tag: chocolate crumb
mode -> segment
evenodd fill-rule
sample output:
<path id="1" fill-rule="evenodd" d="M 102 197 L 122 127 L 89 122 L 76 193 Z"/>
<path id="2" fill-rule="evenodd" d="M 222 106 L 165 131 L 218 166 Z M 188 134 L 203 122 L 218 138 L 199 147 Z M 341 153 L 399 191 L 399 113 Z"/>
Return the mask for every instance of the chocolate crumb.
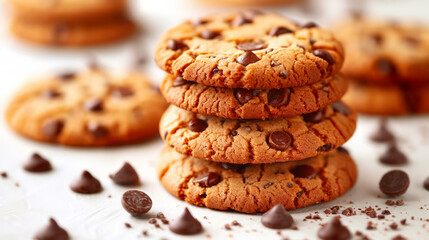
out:
<path id="1" fill-rule="evenodd" d="M 233 226 L 241 226 L 239 227 L 243 226 L 238 222 L 239 221 L 233 220 L 231 224 Z"/>
<path id="2" fill-rule="evenodd" d="M 232 230 L 231 226 L 229 225 L 231 224 L 225 224 L 224 226 L 226 230 Z"/>
<path id="3" fill-rule="evenodd" d="M 130 224 L 126 222 L 124 224 L 126 228 L 132 228 L 131 224 Z"/>
<path id="4" fill-rule="evenodd" d="M 8 178 L 8 176 L 7 172 L 1 172 L 0 174 L 2 178 Z"/>
<path id="5" fill-rule="evenodd" d="M 150 218 L 148 221 L 149 224 L 156 224 L 157 222 L 158 221 L 154 218 Z"/>
<path id="6" fill-rule="evenodd" d="M 406 225 L 406 219 L 402 219 L 401 221 L 400 219 L 400 223 L 403 225 Z"/>
<path id="7" fill-rule="evenodd" d="M 397 230 L 398 228 L 398 224 L 394 222 L 395 223 L 390 224 L 389 227 L 394 230 Z"/>

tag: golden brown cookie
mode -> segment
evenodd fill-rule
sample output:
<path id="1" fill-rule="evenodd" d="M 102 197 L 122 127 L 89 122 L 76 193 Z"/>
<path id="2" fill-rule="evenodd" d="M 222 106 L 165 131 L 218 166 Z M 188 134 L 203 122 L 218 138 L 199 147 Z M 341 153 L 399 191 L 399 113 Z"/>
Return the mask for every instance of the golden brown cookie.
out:
<path id="1" fill-rule="evenodd" d="M 341 45 L 329 31 L 321 29 L 312 23 L 299 25 L 279 15 L 270 13 L 262 13 L 258 11 L 247 11 L 235 13 L 212 15 L 205 17 L 193 22 L 188 21 L 167 31 L 161 39 L 155 53 L 155 58 L 159 67 L 176 77 L 182 77 L 187 80 L 211 86 L 234 88 L 259 89 L 269 89 L 308 85 L 318 82 L 334 74 L 341 68 L 343 60 L 343 50 Z"/>
<path id="2" fill-rule="evenodd" d="M 159 92 L 151 86 L 144 75 L 135 71 L 123 76 L 110 74 L 105 71 L 96 69 L 81 73 L 68 73 L 32 82 L 28 84 L 15 94 L 6 111 L 6 120 L 12 129 L 23 136 L 39 141 L 56 143 L 77 146 L 100 146 L 126 144 L 141 141 L 156 135 L 160 117 L 167 105 Z"/>
<path id="3" fill-rule="evenodd" d="M 168 192 L 180 199 L 192 204 L 220 210 L 231 210 L 248 213 L 264 212 L 278 204 L 283 204 L 286 209 L 295 209 L 332 200 L 342 195 L 352 187 L 357 179 L 357 167 L 346 151 L 342 149 L 300 161 L 296 161 L 284 163 L 239 165 L 211 162 L 182 155 L 167 147 L 162 153 L 158 165 L 158 176 L 162 184 Z"/>
<path id="4" fill-rule="evenodd" d="M 366 114 L 383 115 L 399 115 L 429 113 L 429 84 L 424 84 L 412 85 L 402 84 L 382 85 L 365 83 L 355 80 L 350 81 L 350 88 L 342 100 L 346 103 L 353 109 L 358 112 Z"/>
<path id="5" fill-rule="evenodd" d="M 187 81 L 180 77 L 176 78 L 169 74 L 164 80 L 161 87 L 161 91 L 168 102 L 186 110 L 207 115 L 214 115 L 220 117 L 232 119 L 260 119 L 286 117 L 290 117 L 313 112 L 325 107 L 334 102 L 339 101 L 347 89 L 347 80 L 337 74 L 322 81 L 311 85 L 291 88 L 264 90 L 257 90 L 235 89 L 207 86 L 193 82 Z"/>
<path id="6" fill-rule="evenodd" d="M 354 77 L 372 83 L 389 84 L 399 82 L 411 83 L 422 82 L 429 83 L 429 28 L 417 25 L 403 24 L 364 18 L 353 18 L 353 19 L 342 21 L 342 24 L 335 29 L 336 37 L 342 41 L 345 50 L 346 56 L 342 72 L 348 76 Z"/>
<path id="7" fill-rule="evenodd" d="M 352 135 L 356 126 L 356 115 L 346 106 L 339 101 L 323 109 L 306 115 L 288 118 L 281 118 L 265 120 L 233 120 L 193 113 L 173 106 L 169 107 L 162 117 L 160 124 L 160 133 L 166 143 L 180 153 L 201 159 L 219 162 L 224 162 L 242 164 L 252 163 L 253 164 L 292 161 L 304 159 L 328 152 L 344 144 Z"/>

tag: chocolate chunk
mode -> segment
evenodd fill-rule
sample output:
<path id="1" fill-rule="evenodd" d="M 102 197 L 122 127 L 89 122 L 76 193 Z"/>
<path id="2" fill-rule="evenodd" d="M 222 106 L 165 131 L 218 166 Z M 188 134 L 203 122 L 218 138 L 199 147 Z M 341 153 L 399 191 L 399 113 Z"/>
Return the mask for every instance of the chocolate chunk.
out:
<path id="1" fill-rule="evenodd" d="M 180 216 L 175 219 L 171 220 L 169 224 L 169 229 L 173 232 L 177 234 L 184 235 L 192 235 L 197 234 L 203 231 L 202 225 L 201 224 L 198 220 L 193 217 L 188 209 L 189 208 L 185 208 L 183 212 Z"/>
<path id="2" fill-rule="evenodd" d="M 328 66 L 330 66 L 334 64 L 335 63 L 335 59 L 334 58 L 328 51 L 320 49 L 317 49 L 313 51 L 313 54 L 318 57 L 324 60 L 328 63 Z"/>
<path id="3" fill-rule="evenodd" d="M 292 225 L 294 221 L 292 217 L 282 204 L 278 204 L 273 207 L 268 211 L 262 215 L 261 220 L 261 222 L 265 227 L 275 229 L 281 229 L 290 228 Z"/>
<path id="4" fill-rule="evenodd" d="M 335 217 L 329 222 L 320 228 L 318 232 L 318 237 L 323 240 L 346 240 L 351 239 L 351 235 L 350 232 L 347 227 L 346 227 L 341 223 L 340 218 L 338 215 L 337 217 Z"/>
<path id="5" fill-rule="evenodd" d="M 311 166 L 307 165 L 299 165 L 290 170 L 290 172 L 297 178 L 304 178 L 313 179 L 318 173 L 318 171 Z"/>
<path id="6" fill-rule="evenodd" d="M 407 157 L 398 149 L 395 143 L 391 143 L 387 151 L 382 155 L 381 155 L 379 159 L 381 163 L 392 165 L 399 165 L 406 164 L 408 161 Z"/>
<path id="7" fill-rule="evenodd" d="M 125 162 L 121 168 L 115 173 L 109 175 L 110 178 L 116 183 L 120 185 L 138 185 L 140 182 L 139 177 L 137 173 L 133 167 L 127 162 Z"/>
<path id="8" fill-rule="evenodd" d="M 124 192 L 122 196 L 121 202 L 124 209 L 131 215 L 135 217 L 141 217 L 143 216 L 151 209 L 152 205 L 152 201 L 150 197 L 145 193 L 141 191 L 135 190 L 129 190 L 125 192 Z"/>
<path id="9" fill-rule="evenodd" d="M 316 28 L 319 26 L 314 22 L 310 22 L 306 23 L 302 25 L 301 24 L 301 28 Z"/>
<path id="10" fill-rule="evenodd" d="M 67 73 L 63 73 L 57 76 L 57 79 L 63 81 L 68 81 L 74 79 L 76 75 L 74 72 L 65 72 Z"/>
<path id="11" fill-rule="evenodd" d="M 423 185 L 424 188 L 429 191 L 429 177 L 427 177 L 424 182 Z"/>
<path id="12" fill-rule="evenodd" d="M 387 126 L 387 122 L 386 118 L 381 118 L 380 121 L 378 129 L 371 135 L 371 140 L 375 141 L 376 142 L 390 142 L 395 140 L 394 135 L 388 130 Z"/>
<path id="13" fill-rule="evenodd" d="M 289 101 L 290 91 L 288 88 L 283 88 L 285 89 L 272 89 L 269 91 L 267 96 L 268 104 L 274 107 L 280 107 L 288 104 Z"/>
<path id="14" fill-rule="evenodd" d="M 173 87 L 177 87 L 182 86 L 187 84 L 191 84 L 193 82 L 189 81 L 188 81 L 181 77 L 178 77 L 174 79 L 172 85 Z"/>
<path id="15" fill-rule="evenodd" d="M 221 33 L 219 33 L 215 31 L 210 30 L 206 29 L 208 30 L 203 30 L 201 33 L 201 37 L 205 39 L 213 39 L 221 35 L 219 34 Z"/>
<path id="16" fill-rule="evenodd" d="M 198 184 L 201 187 L 211 187 L 219 183 L 221 179 L 220 175 L 214 172 L 204 172 L 199 174 L 198 174 L 193 181 L 194 184 Z"/>
<path id="17" fill-rule="evenodd" d="M 379 186 L 380 190 L 384 193 L 389 196 L 397 196 L 401 195 L 405 193 L 409 185 L 409 179 L 408 174 L 400 170 L 392 170 L 383 175 L 383 176 L 380 181 Z"/>
<path id="18" fill-rule="evenodd" d="M 243 89 L 239 88 L 240 89 L 236 89 L 235 94 L 236 99 L 238 100 L 241 105 L 245 104 L 254 97 L 252 90 Z"/>
<path id="19" fill-rule="evenodd" d="M 106 137 L 109 133 L 109 131 L 106 127 L 102 125 L 97 122 L 91 121 L 93 122 L 89 122 L 87 126 L 87 130 L 96 138 L 102 138 Z"/>
<path id="20" fill-rule="evenodd" d="M 125 98 L 133 95 L 134 93 L 134 91 L 128 87 L 123 86 L 121 87 L 116 87 L 112 90 L 110 95 L 113 97 L 118 98 Z"/>
<path id="21" fill-rule="evenodd" d="M 51 166 L 50 162 L 37 153 L 35 153 L 30 156 L 30 157 L 23 165 L 23 169 L 29 172 L 46 172 L 52 170 L 52 166 Z"/>
<path id="22" fill-rule="evenodd" d="M 102 187 L 100 182 L 95 178 L 87 171 L 85 169 L 79 177 L 73 180 L 70 185 L 71 190 L 77 193 L 87 194 L 91 194 L 100 192 L 102 191 Z"/>
<path id="23" fill-rule="evenodd" d="M 246 66 L 253 63 L 257 62 L 261 59 L 258 56 L 251 51 L 245 51 L 245 53 L 244 53 L 237 58 L 237 62 L 242 65 L 245 66 Z"/>
<path id="24" fill-rule="evenodd" d="M 396 68 L 393 62 L 387 59 L 379 59 L 376 63 L 376 67 L 382 74 L 389 75 L 394 75 L 396 72 Z"/>
<path id="25" fill-rule="evenodd" d="M 345 148 L 341 146 L 336 149 L 336 150 L 341 153 L 347 155 L 349 155 L 349 151 Z"/>
<path id="26" fill-rule="evenodd" d="M 264 48 L 264 44 L 263 43 L 251 42 L 246 42 L 238 44 L 236 48 L 240 50 L 246 51 L 250 51 L 259 50 Z"/>
<path id="27" fill-rule="evenodd" d="M 41 97 L 47 99 L 52 99 L 57 98 L 62 95 L 61 94 L 54 90 L 50 89 L 46 90 L 41 93 Z"/>
<path id="28" fill-rule="evenodd" d="M 179 40 L 172 39 L 170 40 L 169 40 L 167 44 L 169 49 L 173 50 L 174 51 L 186 48 L 188 48 L 188 47 L 183 41 Z"/>
<path id="29" fill-rule="evenodd" d="M 282 151 L 286 150 L 292 143 L 292 138 L 290 134 L 284 131 L 275 131 L 270 134 L 268 139 L 268 143 L 270 147 L 277 150 Z"/>
<path id="30" fill-rule="evenodd" d="M 337 101 L 339 102 L 332 103 L 331 106 L 332 107 L 334 111 L 347 116 L 351 114 L 351 111 L 349 107 L 342 103 L 343 102 Z"/>
<path id="31" fill-rule="evenodd" d="M 192 119 L 188 124 L 188 127 L 191 131 L 196 132 L 202 132 L 208 127 L 208 123 L 204 120 L 199 119 L 195 118 L 196 119 Z"/>
<path id="32" fill-rule="evenodd" d="M 320 109 L 314 112 L 302 115 L 305 122 L 316 123 L 318 123 L 324 119 L 323 110 L 324 109 Z"/>
<path id="33" fill-rule="evenodd" d="M 221 163 L 221 168 L 227 170 L 232 171 L 238 173 L 243 173 L 244 171 L 248 165 L 249 164 L 241 164 L 225 163 Z"/>
<path id="34" fill-rule="evenodd" d="M 279 73 L 279 77 L 284 78 L 282 79 L 286 79 L 289 75 L 289 72 L 286 70 L 281 70 Z"/>
<path id="35" fill-rule="evenodd" d="M 293 31 L 285 27 L 276 27 L 272 29 L 271 29 L 268 34 L 271 36 L 278 36 L 283 34 L 292 33 L 293 33 Z"/>
<path id="36" fill-rule="evenodd" d="M 61 132 L 64 126 L 64 122 L 58 119 L 47 119 L 42 125 L 41 131 L 44 136 L 48 138 L 53 138 L 58 136 Z"/>
<path id="37" fill-rule="evenodd" d="M 95 112 L 99 112 L 103 110 L 103 103 L 101 99 L 97 98 L 93 98 L 86 101 L 85 102 L 83 106 L 83 108 L 87 111 Z"/>
<path id="38" fill-rule="evenodd" d="M 239 14 L 231 23 L 231 26 L 234 27 L 243 26 L 241 25 L 252 23 L 253 21 L 254 20 L 247 17 L 243 14 Z"/>
<path id="39" fill-rule="evenodd" d="M 8 173 L 6 172 L 0 172 L 0 176 L 3 178 L 8 178 Z"/>
<path id="40" fill-rule="evenodd" d="M 36 233 L 33 237 L 33 239 L 38 240 L 69 240 L 70 238 L 66 230 L 65 230 L 58 225 L 56 221 L 52 218 L 50 218 L 49 221 L 48 225 L 44 227 L 38 231 Z"/>
<path id="41" fill-rule="evenodd" d="M 330 143 L 326 143 L 328 144 L 325 144 L 317 148 L 316 151 L 321 152 L 325 152 L 330 151 L 333 147 L 334 146 Z"/>
<path id="42" fill-rule="evenodd" d="M 211 72 L 212 76 L 213 75 L 217 74 L 221 72 L 219 68 L 218 70 L 218 67 L 217 67 L 213 68 L 213 70 Z"/>

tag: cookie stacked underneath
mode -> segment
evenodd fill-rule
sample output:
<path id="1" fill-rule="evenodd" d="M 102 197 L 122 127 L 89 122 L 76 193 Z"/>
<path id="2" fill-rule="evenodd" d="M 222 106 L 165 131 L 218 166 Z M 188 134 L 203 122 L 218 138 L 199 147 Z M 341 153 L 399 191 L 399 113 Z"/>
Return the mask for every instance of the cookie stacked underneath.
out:
<path id="1" fill-rule="evenodd" d="M 90 1 L 82 0 L 8 0 L 11 6 L 14 14 L 11 25 L 11 30 L 13 34 L 20 38 L 31 42 L 45 45 L 64 46 L 83 46 L 108 43 L 125 38 L 135 33 L 136 27 L 126 14 L 127 0 L 112 0 L 108 3 L 104 0 L 94 0 Z"/>
<path id="2" fill-rule="evenodd" d="M 289 210 L 331 200 L 345 193 L 355 183 L 357 175 L 356 166 L 346 150 L 340 147 L 352 136 L 356 125 L 356 115 L 345 105 L 339 101 L 347 89 L 347 81 L 338 73 L 343 61 L 342 45 L 335 40 L 330 32 L 320 29 L 313 23 L 299 25 L 275 14 L 247 11 L 236 13 L 208 16 L 193 22 L 186 22 L 170 30 L 162 37 L 155 54 L 156 63 L 168 73 L 161 86 L 161 91 L 171 105 L 163 115 L 160 125 L 160 135 L 169 146 L 162 152 L 158 167 L 158 175 L 163 185 L 171 194 L 192 204 L 223 210 L 232 210 L 249 213 L 264 212 L 277 204 L 282 204 Z"/>

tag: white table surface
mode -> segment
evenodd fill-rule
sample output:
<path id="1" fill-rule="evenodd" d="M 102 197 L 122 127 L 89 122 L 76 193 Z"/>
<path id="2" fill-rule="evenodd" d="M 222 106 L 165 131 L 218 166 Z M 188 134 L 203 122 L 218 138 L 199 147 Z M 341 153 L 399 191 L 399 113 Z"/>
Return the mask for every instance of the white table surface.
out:
<path id="1" fill-rule="evenodd" d="M 171 196 L 162 188 L 156 176 L 155 167 L 159 153 L 164 144 L 161 140 L 130 146 L 92 149 L 86 148 L 73 148 L 37 143 L 18 136 L 11 131 L 1 116 L 0 125 L 0 171 L 6 171 L 10 176 L 6 179 L 0 179 L 0 239 L 29 239 L 36 230 L 47 223 L 48 217 L 53 216 L 69 233 L 73 239 L 130 239 L 143 238 L 142 231 L 148 229 L 150 239 L 208 239 L 206 233 L 213 239 L 281 239 L 276 231 L 262 227 L 259 215 L 252 215 L 217 211 L 192 206 Z M 400 233 L 410 239 L 429 239 L 429 224 L 419 220 L 429 218 L 429 191 L 423 190 L 422 183 L 429 174 L 429 116 L 391 119 L 390 126 L 399 139 L 399 146 L 409 157 L 410 163 L 400 169 L 407 171 L 412 181 L 407 193 L 399 198 L 405 200 L 405 206 L 388 208 L 396 218 L 387 217 L 389 221 L 372 221 L 378 224 L 378 229 L 371 231 L 364 230 L 369 217 L 360 214 L 342 219 L 352 232 L 360 230 L 373 239 L 389 239 Z M 51 49 L 29 45 L 12 38 L 7 31 L 7 13 L 0 12 L 0 112 L 3 114 L 8 101 L 19 86 L 35 77 L 67 69 L 84 69 L 88 54 L 94 54 L 104 66 L 117 70 L 125 70 L 130 68 L 135 49 L 135 40 L 109 46 L 75 50 Z M 283 230 L 281 235 L 294 239 L 315 239 L 319 224 L 311 221 L 301 221 L 307 215 L 337 205 L 356 208 L 378 205 L 385 210 L 385 199 L 377 187 L 382 174 L 395 167 L 381 165 L 377 158 L 385 149 L 386 145 L 370 143 L 368 136 L 376 127 L 377 119 L 360 116 L 356 133 L 346 146 L 358 164 L 359 178 L 354 188 L 343 196 L 331 202 L 291 211 L 299 231 Z M 154 203 L 149 218 L 161 211 L 169 218 L 176 216 L 186 205 L 201 222 L 205 230 L 203 234 L 190 237 L 184 237 L 172 234 L 164 224 L 159 230 L 145 220 L 133 219 L 122 208 L 120 202 L 121 195 L 127 188 L 114 185 L 107 175 L 120 167 L 124 161 L 129 161 L 137 170 L 144 184 L 139 189 L 149 194 Z M 166 28 L 186 19 L 219 10 L 188 1 L 170 0 L 144 1 L 134 1 L 133 12 L 142 24 L 144 31 L 140 41 L 148 61 L 145 66 L 153 81 L 159 83 L 163 74 L 152 61 L 154 46 L 159 36 Z M 427 11 L 429 4 L 426 0 L 402 1 L 368 1 L 366 7 L 371 14 L 428 22 Z M 316 1 L 310 3 L 306 13 L 296 6 L 276 7 L 272 9 L 299 20 L 313 20 L 324 23 L 337 19 L 343 14 L 346 7 L 345 1 L 336 0 Z M 101 181 L 105 191 L 94 195 L 80 195 L 69 190 L 69 182 L 81 173 L 86 168 Z M 34 152 L 38 152 L 50 160 L 55 170 L 45 174 L 31 174 L 23 171 L 21 165 Z M 398 221 L 407 217 L 408 226 L 399 226 L 399 230 L 382 230 L 393 220 Z M 244 227 L 233 227 L 233 231 L 227 231 L 222 227 L 233 220 L 239 221 Z M 130 230 L 123 226 L 126 221 L 133 226 Z M 321 213 L 323 223 L 330 218 Z"/>

